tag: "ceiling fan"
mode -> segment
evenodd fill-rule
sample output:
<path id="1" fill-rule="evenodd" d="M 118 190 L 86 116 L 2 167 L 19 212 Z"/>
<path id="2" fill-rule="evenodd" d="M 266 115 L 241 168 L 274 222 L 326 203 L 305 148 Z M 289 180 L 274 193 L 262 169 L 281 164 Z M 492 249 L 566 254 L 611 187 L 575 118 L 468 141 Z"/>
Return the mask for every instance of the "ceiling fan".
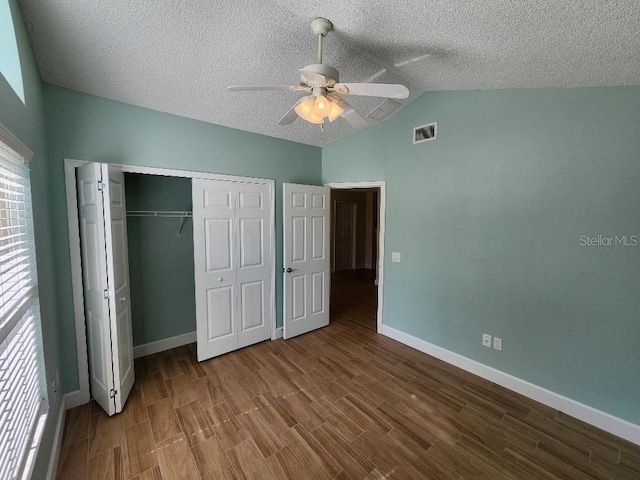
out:
<path id="1" fill-rule="evenodd" d="M 288 125 L 294 122 L 298 116 L 311 123 L 323 126 L 325 119 L 332 123 L 336 118 L 341 117 L 352 126 L 359 129 L 367 126 L 368 122 L 349 105 L 340 95 L 352 95 L 404 99 L 408 97 L 409 91 L 404 85 L 396 84 L 348 83 L 340 83 L 338 70 L 322 63 L 322 46 L 323 38 L 333 27 L 329 20 L 322 18 L 316 18 L 311 23 L 311 29 L 318 39 L 318 48 L 317 63 L 307 66 L 300 70 L 300 84 L 296 86 L 279 85 L 269 86 L 229 86 L 228 91 L 264 91 L 268 90 L 285 91 L 303 91 L 311 94 L 300 99 L 280 120 L 279 125 Z"/>

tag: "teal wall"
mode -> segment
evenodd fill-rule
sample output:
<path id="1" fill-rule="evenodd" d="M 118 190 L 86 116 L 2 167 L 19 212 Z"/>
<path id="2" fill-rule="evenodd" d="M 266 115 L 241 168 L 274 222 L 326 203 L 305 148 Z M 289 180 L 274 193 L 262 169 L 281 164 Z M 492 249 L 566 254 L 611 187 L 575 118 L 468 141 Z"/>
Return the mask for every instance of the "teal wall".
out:
<path id="1" fill-rule="evenodd" d="M 640 246 L 581 246 L 580 235 L 598 236 L 640 235 L 640 87 L 438 92 L 425 94 L 387 122 L 323 149 L 323 181 L 387 180 L 387 199 L 384 294 L 384 324 L 624 419 L 640 425 Z M 438 121 L 438 140 L 416 145 L 411 144 L 412 127 Z M 503 338 L 504 350 L 500 352 L 481 347 L 482 332 Z M 403 253 L 400 265 L 389 262 L 392 250 Z"/>
<path id="2" fill-rule="evenodd" d="M 50 221 L 47 151 L 41 85 L 39 76 L 24 24 L 16 1 L 9 2 L 13 19 L 17 49 L 20 64 L 24 97 L 24 103 L 2 73 L 0 77 L 0 121 L 10 132 L 24 143 L 35 154 L 30 165 L 38 275 L 45 368 L 48 386 L 54 381 L 56 370 L 59 366 L 58 355 L 58 335 L 55 292 L 53 286 L 55 282 L 52 243 L 52 225 Z M 49 397 L 50 407 L 47 423 L 43 435 L 42 445 L 38 453 L 33 478 L 45 478 L 61 401 L 60 394 Z M 6 34 L 7 26 L 0 21 L 0 29 Z M 11 71 L 12 81 L 16 82 L 16 71 Z M 3 56 L 10 51 L 2 49 Z M 11 21 L 3 16 L 2 21 Z"/>
<path id="3" fill-rule="evenodd" d="M 166 217 L 138 217 L 128 216 L 127 220 L 129 265 L 131 289 L 133 340 L 134 346 L 140 345 L 195 331 L 195 300 L 194 267 L 193 225 L 191 218 L 186 219 L 179 234 L 179 229 L 182 219 Z M 186 178 L 130 174 L 125 174 L 125 183 L 127 210 L 150 211 L 192 211 L 191 180 Z"/>
<path id="4" fill-rule="evenodd" d="M 65 393 L 78 389 L 71 279 L 64 183 L 64 158 L 69 158 L 116 164 L 157 167 L 274 179 L 276 183 L 276 271 L 280 271 L 282 263 L 282 222 L 281 224 L 282 182 L 317 184 L 321 181 L 321 152 L 319 148 L 232 129 L 142 108 L 81 93 L 47 84 L 43 84 L 49 153 L 50 199 L 54 239 L 57 279 L 55 292 L 58 302 L 61 353 Z M 282 275 L 276 275 L 277 323 L 281 326 L 282 308 Z"/>

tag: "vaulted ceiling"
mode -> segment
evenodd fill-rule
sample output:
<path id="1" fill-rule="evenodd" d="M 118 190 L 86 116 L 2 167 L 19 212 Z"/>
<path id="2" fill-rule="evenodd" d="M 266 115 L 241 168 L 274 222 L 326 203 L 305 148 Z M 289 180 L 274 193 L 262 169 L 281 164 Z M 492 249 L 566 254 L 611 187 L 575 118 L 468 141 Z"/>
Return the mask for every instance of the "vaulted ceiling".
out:
<path id="1" fill-rule="evenodd" d="M 640 9 L 637 0 L 533 0 L 391 0 L 377 3 L 370 0 L 257 0 L 154 0 L 20 0 L 43 81 L 82 92 L 221 125 L 323 147 L 356 131 L 340 118 L 323 129 L 299 119 L 290 126 L 278 126 L 279 119 L 302 95 L 298 92 L 226 92 L 227 85 L 266 84 L 298 84 L 298 69 L 316 62 L 316 41 L 308 25 L 314 17 L 327 17 L 335 27 L 325 40 L 324 62 L 338 69 L 341 81 L 358 82 L 402 83 L 410 89 L 409 99 L 400 102 L 405 106 L 426 91 L 438 90 L 640 85 Z M 349 103 L 365 117 L 383 99 L 349 96 Z"/>

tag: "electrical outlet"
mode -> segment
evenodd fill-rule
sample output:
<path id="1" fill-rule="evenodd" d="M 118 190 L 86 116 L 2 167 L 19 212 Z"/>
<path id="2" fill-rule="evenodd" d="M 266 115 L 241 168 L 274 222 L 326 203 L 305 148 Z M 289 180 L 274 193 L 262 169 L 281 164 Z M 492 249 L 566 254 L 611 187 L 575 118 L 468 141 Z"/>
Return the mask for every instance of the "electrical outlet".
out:
<path id="1" fill-rule="evenodd" d="M 486 347 L 491 348 L 492 340 L 492 336 L 487 334 L 483 334 L 482 337 L 482 345 Z"/>
<path id="2" fill-rule="evenodd" d="M 493 348 L 499 351 L 502 351 L 502 339 L 497 337 L 494 337 L 493 340 Z"/>
<path id="3" fill-rule="evenodd" d="M 391 257 L 391 261 L 395 263 L 400 263 L 401 261 L 401 253 L 397 252 L 392 252 Z"/>

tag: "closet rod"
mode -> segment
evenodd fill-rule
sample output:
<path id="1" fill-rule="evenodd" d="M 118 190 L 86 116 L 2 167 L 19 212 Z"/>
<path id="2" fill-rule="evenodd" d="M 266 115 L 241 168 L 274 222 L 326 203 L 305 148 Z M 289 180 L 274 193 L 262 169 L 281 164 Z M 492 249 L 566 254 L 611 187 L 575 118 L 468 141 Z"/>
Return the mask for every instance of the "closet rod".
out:
<path id="1" fill-rule="evenodd" d="M 127 216 L 136 217 L 173 217 L 177 218 L 192 217 L 192 212 L 188 211 L 127 211 L 126 214 Z"/>

